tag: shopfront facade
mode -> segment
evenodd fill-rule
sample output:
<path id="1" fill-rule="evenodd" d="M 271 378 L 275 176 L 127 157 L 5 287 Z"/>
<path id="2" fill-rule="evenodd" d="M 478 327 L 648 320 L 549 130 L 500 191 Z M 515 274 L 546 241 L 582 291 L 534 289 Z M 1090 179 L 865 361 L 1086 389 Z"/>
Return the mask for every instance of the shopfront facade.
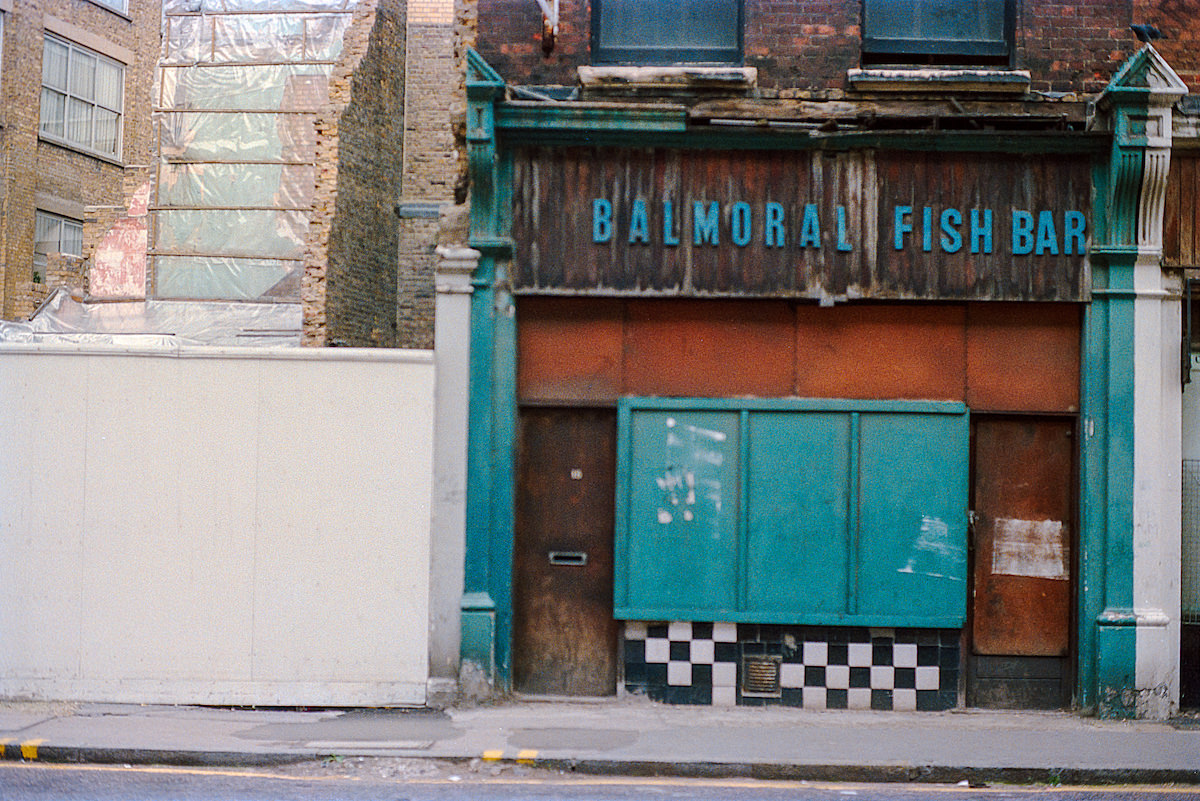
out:
<path id="1" fill-rule="evenodd" d="M 1120 594 L 1135 587 L 1137 492 L 1170 493 L 1142 480 L 1137 454 L 1170 433 L 1170 422 L 1133 425 L 1147 394 L 1162 401 L 1171 376 L 1133 366 L 1160 355 L 1176 304 L 1138 224 L 1148 223 L 1147 154 L 1159 146 L 1121 121 L 1154 117 L 1143 75 L 1170 71 L 1151 50 L 1139 53 L 1110 89 L 1104 115 L 1088 131 L 786 132 L 694 124 L 680 106 L 505 101 L 503 80 L 473 53 L 469 76 L 473 246 L 483 254 L 474 278 L 463 655 L 518 692 L 563 696 L 639 692 L 669 703 L 936 710 L 964 705 L 1053 708 L 1081 705 L 1127 715 L 1146 705 L 1138 666 L 1158 647 L 1140 645 L 1157 619 Z M 1154 324 L 1137 317 L 1151 304 Z"/>

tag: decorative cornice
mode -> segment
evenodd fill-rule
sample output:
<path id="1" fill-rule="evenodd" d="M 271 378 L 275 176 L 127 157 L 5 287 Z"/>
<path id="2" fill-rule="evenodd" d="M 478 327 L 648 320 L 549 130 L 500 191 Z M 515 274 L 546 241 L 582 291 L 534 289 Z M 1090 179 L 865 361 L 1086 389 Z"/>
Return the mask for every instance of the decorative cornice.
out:
<path id="1" fill-rule="evenodd" d="M 1178 75 L 1155 49 L 1149 43 L 1128 59 L 1098 98 L 1098 103 L 1103 110 L 1111 106 L 1145 103 L 1152 106 L 1171 106 L 1189 92 L 1187 86 Z"/>

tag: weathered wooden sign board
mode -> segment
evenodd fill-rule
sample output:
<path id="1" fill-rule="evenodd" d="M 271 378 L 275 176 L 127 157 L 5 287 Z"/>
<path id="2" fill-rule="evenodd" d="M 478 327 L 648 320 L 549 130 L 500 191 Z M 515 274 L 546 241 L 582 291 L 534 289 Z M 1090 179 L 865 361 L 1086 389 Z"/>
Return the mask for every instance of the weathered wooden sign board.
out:
<path id="1" fill-rule="evenodd" d="M 1034 156 L 961 153 L 658 150 L 578 147 L 517 149 L 514 160 L 513 236 L 516 242 L 515 285 L 522 291 L 662 295 L 1078 301 L 1086 299 L 1088 282 L 1086 253 L 1090 227 L 1090 162 L 1086 156 Z"/>

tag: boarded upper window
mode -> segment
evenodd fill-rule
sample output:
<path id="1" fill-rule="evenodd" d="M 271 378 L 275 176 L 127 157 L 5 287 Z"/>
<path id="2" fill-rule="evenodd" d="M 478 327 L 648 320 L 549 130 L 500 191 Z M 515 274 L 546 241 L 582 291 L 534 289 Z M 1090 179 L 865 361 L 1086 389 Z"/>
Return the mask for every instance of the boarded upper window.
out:
<path id="1" fill-rule="evenodd" d="M 741 62 L 742 0 L 592 0 L 592 55 L 594 63 L 617 64 L 736 64 Z"/>
<path id="2" fill-rule="evenodd" d="M 866 61 L 883 61 L 931 63 L 1005 63 L 1010 55 L 1012 23 L 1012 0 L 863 0 L 863 54 Z"/>

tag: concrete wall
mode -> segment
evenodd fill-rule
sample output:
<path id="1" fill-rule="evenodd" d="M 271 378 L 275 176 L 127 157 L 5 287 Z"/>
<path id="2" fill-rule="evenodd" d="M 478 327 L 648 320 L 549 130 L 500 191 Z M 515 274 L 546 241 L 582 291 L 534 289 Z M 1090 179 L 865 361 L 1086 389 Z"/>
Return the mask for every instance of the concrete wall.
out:
<path id="1" fill-rule="evenodd" d="M 251 352 L 205 348 L 174 352 L 8 345 L 0 349 L 0 697 L 137 702 L 284 705 L 399 705 L 424 703 L 426 687 L 433 394 L 433 366 L 430 352 L 333 349 Z"/>

